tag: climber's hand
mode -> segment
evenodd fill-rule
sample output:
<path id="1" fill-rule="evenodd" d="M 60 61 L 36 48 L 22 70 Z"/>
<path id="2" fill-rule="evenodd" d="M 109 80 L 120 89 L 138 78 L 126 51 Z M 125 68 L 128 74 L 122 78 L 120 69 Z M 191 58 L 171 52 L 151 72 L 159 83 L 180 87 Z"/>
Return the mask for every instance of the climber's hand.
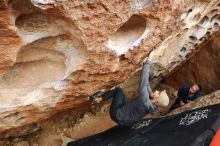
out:
<path id="1" fill-rule="evenodd" d="M 151 63 L 149 59 L 148 58 L 147 56 L 143 61 L 143 65 L 146 64 L 152 65 L 151 64 Z"/>

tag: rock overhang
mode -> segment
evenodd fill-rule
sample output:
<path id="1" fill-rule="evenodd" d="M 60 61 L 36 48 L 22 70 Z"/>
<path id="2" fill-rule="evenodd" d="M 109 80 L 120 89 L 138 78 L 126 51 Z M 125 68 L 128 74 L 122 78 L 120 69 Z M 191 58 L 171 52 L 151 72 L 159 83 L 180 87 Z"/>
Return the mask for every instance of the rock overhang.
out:
<path id="1" fill-rule="evenodd" d="M 4 2 L 4 16 L 10 19 L 0 21 L 5 24 L 5 30 L 9 30 L 13 32 L 14 37 L 20 41 L 14 44 L 12 53 L 1 51 L 9 55 L 8 59 L 11 63 L 6 68 L 2 65 L 1 85 L 0 89 L 2 101 L 8 103 L 8 107 L 1 108 L 0 114 L 1 116 L 1 132 L 33 123 L 48 118 L 55 113 L 63 110 L 80 106 L 87 102 L 87 96 L 102 88 L 109 88 L 122 82 L 126 79 L 137 69 L 141 66 L 141 61 L 154 49 L 151 56 L 154 68 L 152 73 L 156 81 L 158 81 L 190 56 L 190 53 L 211 34 L 219 29 L 219 2 L 216 0 L 209 2 L 188 0 L 190 1 L 162 1 L 159 3 L 152 3 L 152 1 L 144 1 L 138 4 L 139 1 L 102 1 L 98 2 L 92 1 L 52 1 L 28 0 L 14 1 Z M 10 49 L 12 41 L 9 39 L 5 46 Z M 2 60 L 1 64 L 6 63 L 6 60 Z M 2 33 L 0 37 L 5 37 Z"/>

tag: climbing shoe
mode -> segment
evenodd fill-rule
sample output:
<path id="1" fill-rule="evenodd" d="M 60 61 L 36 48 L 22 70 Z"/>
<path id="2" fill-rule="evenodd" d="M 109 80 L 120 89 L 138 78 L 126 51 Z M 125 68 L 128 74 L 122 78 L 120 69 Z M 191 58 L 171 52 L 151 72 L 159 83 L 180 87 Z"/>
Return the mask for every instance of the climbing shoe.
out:
<path id="1" fill-rule="evenodd" d="M 97 102 L 96 103 L 95 99 L 102 96 L 105 92 L 105 90 L 103 89 L 99 91 L 98 91 L 92 95 L 88 97 L 90 98 L 89 99 L 92 104 L 96 104 Z"/>

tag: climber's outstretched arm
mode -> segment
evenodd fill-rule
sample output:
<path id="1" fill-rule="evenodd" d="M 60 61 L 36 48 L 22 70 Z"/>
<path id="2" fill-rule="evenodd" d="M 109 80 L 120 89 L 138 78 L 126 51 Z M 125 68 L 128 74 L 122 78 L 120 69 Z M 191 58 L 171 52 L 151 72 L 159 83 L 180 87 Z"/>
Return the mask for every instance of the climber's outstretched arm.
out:
<path id="1" fill-rule="evenodd" d="M 151 96 L 152 92 L 149 81 L 149 75 L 150 63 L 148 60 L 144 62 L 143 65 L 141 72 L 140 79 L 140 81 L 138 91 L 139 96 L 149 96 L 149 93 Z"/>

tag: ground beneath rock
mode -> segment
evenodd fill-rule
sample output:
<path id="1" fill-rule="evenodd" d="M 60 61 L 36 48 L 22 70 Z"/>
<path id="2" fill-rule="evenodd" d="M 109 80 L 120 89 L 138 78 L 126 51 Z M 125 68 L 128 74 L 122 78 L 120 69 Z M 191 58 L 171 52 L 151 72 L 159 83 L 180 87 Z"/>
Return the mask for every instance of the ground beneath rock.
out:
<path id="1" fill-rule="evenodd" d="M 24 138 L 16 138 L 12 140 L 7 139 L 0 141 L 0 146 L 64 146 L 70 141 L 98 133 L 106 130 L 116 125 L 110 118 L 108 113 L 109 109 L 110 102 L 99 107 L 97 112 L 90 112 L 88 111 L 80 114 L 77 118 L 75 113 L 70 111 L 68 113 L 62 114 L 58 116 L 49 123 L 44 124 L 46 125 L 38 135 L 33 136 L 29 135 L 29 137 Z M 183 107 L 177 109 L 171 112 L 169 115 L 176 114 L 188 110 L 201 107 L 215 104 L 220 103 L 220 90 L 217 91 L 210 94 L 200 98 L 187 104 Z M 166 89 L 169 96 L 171 100 L 169 105 L 172 105 L 175 99 L 171 94 L 176 90 L 171 87 L 165 85 L 161 85 L 156 88 L 162 90 Z M 159 117 L 164 114 L 168 111 L 169 107 L 167 108 L 158 108 L 158 111 L 154 114 L 145 116 L 148 117 Z"/>

